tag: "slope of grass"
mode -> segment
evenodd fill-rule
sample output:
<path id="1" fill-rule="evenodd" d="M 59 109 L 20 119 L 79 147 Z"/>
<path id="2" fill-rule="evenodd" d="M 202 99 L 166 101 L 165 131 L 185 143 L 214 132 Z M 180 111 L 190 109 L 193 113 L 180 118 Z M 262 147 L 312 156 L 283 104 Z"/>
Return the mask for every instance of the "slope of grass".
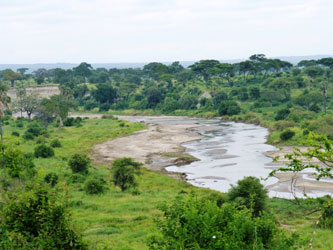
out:
<path id="1" fill-rule="evenodd" d="M 75 153 L 83 153 L 88 154 L 91 150 L 93 145 L 109 139 L 127 135 L 146 127 L 142 124 L 125 122 L 108 119 L 89 119 L 84 120 L 81 127 L 66 127 L 58 133 L 55 126 L 48 129 L 49 137 L 45 139 L 47 143 L 56 138 L 60 140 L 62 147 L 55 149 L 55 157 L 47 159 L 35 159 L 35 163 L 41 177 L 52 171 L 59 175 L 59 185 L 63 186 L 68 192 L 70 209 L 75 226 L 82 234 L 92 249 L 106 249 L 123 250 L 127 249 L 144 250 L 148 249 L 146 242 L 149 237 L 157 232 L 154 218 L 162 216 L 158 208 L 159 204 L 173 200 L 178 195 L 184 195 L 192 193 L 199 197 L 222 197 L 226 195 L 207 189 L 194 187 L 184 182 L 157 173 L 142 169 L 141 174 L 138 178 L 139 185 L 137 189 L 122 192 L 112 184 L 110 166 L 92 165 L 87 176 L 81 175 L 82 181 L 72 182 L 72 173 L 67 164 L 69 157 Z M 306 212 L 288 201 L 281 199 L 269 199 L 268 208 L 272 210 L 281 226 L 287 228 L 290 232 L 297 230 L 308 242 L 311 238 L 318 212 L 305 217 Z M 33 148 L 37 145 L 36 141 L 27 141 L 20 137 L 11 136 L 11 131 L 17 131 L 22 135 L 26 129 L 28 123 L 24 121 L 24 128 L 15 127 L 16 122 L 10 121 L 9 125 L 4 125 L 5 139 L 8 143 L 18 146 L 25 152 L 33 152 Z M 88 178 L 97 178 L 101 177 L 105 180 L 107 189 L 102 195 L 87 195 L 84 191 L 84 180 Z M 332 230 L 318 229 L 313 249 L 333 249 L 333 244 Z"/>

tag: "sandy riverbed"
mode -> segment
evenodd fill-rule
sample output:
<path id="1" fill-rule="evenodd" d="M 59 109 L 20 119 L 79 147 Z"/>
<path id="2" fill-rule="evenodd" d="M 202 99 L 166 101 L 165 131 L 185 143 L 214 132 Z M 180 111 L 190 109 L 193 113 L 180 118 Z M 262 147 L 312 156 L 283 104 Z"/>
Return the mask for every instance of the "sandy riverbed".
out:
<path id="1" fill-rule="evenodd" d="M 147 129 L 139 131 L 129 136 L 117 138 L 117 139 L 107 141 L 101 144 L 95 145 L 93 148 L 92 158 L 97 162 L 101 164 L 110 164 L 114 159 L 124 157 L 131 157 L 137 161 L 145 163 L 145 167 L 151 170 L 159 171 L 174 176 L 179 176 L 179 174 L 172 173 L 168 173 L 164 168 L 169 165 L 173 164 L 176 159 L 177 158 L 167 157 L 163 154 L 170 153 L 182 153 L 184 149 L 181 144 L 189 141 L 202 139 L 202 136 L 192 131 L 192 130 L 200 125 L 194 124 L 153 124 L 147 123 Z M 179 117 L 173 117 L 159 116 L 153 118 L 159 120 L 182 119 Z M 119 116 L 120 119 L 124 119 L 127 117 Z M 135 118 L 140 119 L 140 115 Z"/>
<path id="2" fill-rule="evenodd" d="M 125 157 L 130 157 L 138 161 L 145 163 L 145 167 L 151 170 L 158 171 L 177 178 L 183 178 L 187 176 L 166 171 L 165 166 L 173 165 L 177 158 L 166 157 L 165 153 L 183 153 L 185 148 L 180 145 L 190 141 L 202 139 L 202 136 L 192 130 L 201 126 L 193 122 L 181 124 L 176 122 L 174 124 L 169 122 L 157 124 L 147 123 L 147 129 L 139 131 L 129 136 L 115 139 L 94 146 L 91 156 L 97 163 L 108 165 L 116 158 Z M 292 179 L 297 179 L 296 186 L 298 190 L 308 192 L 312 190 L 317 192 L 333 192 L 333 182 L 318 182 L 312 177 L 310 173 L 295 176 L 293 173 L 279 173 L 275 176 L 280 180 L 276 185 L 267 187 L 278 192 L 288 192 L 290 185 Z M 294 147 L 284 147 L 279 151 L 269 151 L 264 154 L 272 158 L 279 156 L 278 163 L 282 164 L 287 162 L 283 155 L 292 153 Z M 134 116 L 139 121 L 142 119 L 152 119 L 156 121 L 171 120 L 177 121 L 186 119 L 190 120 L 192 118 L 184 117 L 156 116 L 151 117 Z M 100 119 L 101 115 L 89 115 L 85 114 L 81 116 Z M 126 116 L 117 116 L 121 119 L 134 118 Z M 226 152 L 221 152 L 221 157 L 227 157 Z M 276 168 L 276 164 L 272 164 L 271 169 Z M 302 151 L 307 150 L 303 146 Z"/>

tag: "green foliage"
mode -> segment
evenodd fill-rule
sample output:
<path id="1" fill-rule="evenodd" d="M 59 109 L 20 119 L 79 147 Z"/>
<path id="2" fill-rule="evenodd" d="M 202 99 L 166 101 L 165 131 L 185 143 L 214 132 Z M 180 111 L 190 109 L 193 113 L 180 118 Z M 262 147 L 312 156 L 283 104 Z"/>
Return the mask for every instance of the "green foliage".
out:
<path id="1" fill-rule="evenodd" d="M 288 129 L 284 131 L 280 134 L 280 138 L 283 142 L 284 141 L 288 140 L 295 136 L 295 132 L 289 129 Z"/>
<path id="2" fill-rule="evenodd" d="M 10 177 L 15 178 L 19 178 L 24 176 L 28 176 L 31 177 L 35 172 L 34 168 L 35 166 L 33 162 L 32 158 L 29 154 L 25 154 L 20 150 L 11 146 L 8 146 L 4 144 L 0 144 L 0 169 L 4 170 Z M 2 172 L 2 177 L 6 178 L 4 174 Z"/>
<path id="3" fill-rule="evenodd" d="M 90 178 L 85 182 L 84 187 L 84 189 L 86 193 L 91 195 L 104 193 L 105 189 L 105 181 L 99 178 Z"/>
<path id="4" fill-rule="evenodd" d="M 54 156 L 54 152 L 53 148 L 44 144 L 43 144 L 41 145 L 40 145 L 36 147 L 35 146 L 34 152 L 34 156 L 37 158 L 47 158 L 52 157 Z"/>
<path id="5" fill-rule="evenodd" d="M 23 249 L 25 250 L 38 249 L 52 250 L 55 249 L 87 249 L 86 245 L 82 242 L 81 237 L 73 230 L 66 204 L 62 198 L 58 196 L 56 192 L 50 190 L 41 184 L 37 183 L 24 189 L 19 188 L 6 194 L 2 193 L 3 196 L 7 195 L 6 199 L 1 200 L 5 202 L 0 207 L 0 217 L 2 222 L 0 228 L 0 249 Z"/>
<path id="6" fill-rule="evenodd" d="M 54 139 L 50 142 L 50 146 L 54 148 L 58 148 L 62 147 L 62 145 L 59 139 Z"/>
<path id="7" fill-rule="evenodd" d="M 51 184 L 52 188 L 53 187 L 58 183 L 58 175 L 56 173 L 50 172 L 52 173 L 48 173 L 44 178 L 44 181 L 47 183 Z"/>
<path id="8" fill-rule="evenodd" d="M 31 133 L 27 132 L 25 132 L 23 136 L 24 139 L 27 140 L 32 140 L 36 137 Z"/>
<path id="9" fill-rule="evenodd" d="M 218 111 L 220 115 L 224 116 L 225 115 L 230 116 L 239 114 L 241 112 L 241 108 L 240 107 L 236 102 L 232 101 L 224 101 L 220 103 Z"/>
<path id="10" fill-rule="evenodd" d="M 13 131 L 12 133 L 12 137 L 13 136 L 19 137 L 20 135 L 20 133 L 16 131 Z"/>
<path id="11" fill-rule="evenodd" d="M 281 109 L 283 110 L 279 110 L 276 115 L 275 118 L 276 121 L 283 120 L 285 120 L 288 115 L 290 114 L 290 110 L 288 109 Z"/>
<path id="12" fill-rule="evenodd" d="M 138 184 L 135 178 L 135 177 L 139 172 L 140 166 L 143 164 L 141 163 L 133 161 L 131 158 L 119 158 L 115 160 L 114 160 L 112 164 L 112 171 L 113 181 L 116 186 L 120 187 L 122 191 L 124 191 L 132 187 L 136 187 Z"/>
<path id="13" fill-rule="evenodd" d="M 251 213 L 248 209 L 239 210 L 231 204 L 225 203 L 219 207 L 215 202 L 207 201 L 203 201 L 196 198 L 183 199 L 179 197 L 170 205 L 165 205 L 160 208 L 164 214 L 164 220 L 157 220 L 157 225 L 162 235 L 152 236 L 149 243 L 149 249 L 153 250 L 196 249 L 225 250 L 234 249 L 241 249 L 256 250 L 263 249 L 278 250 L 297 249 L 298 246 L 296 234 L 288 238 L 283 231 L 278 228 L 272 215 L 263 212 L 262 217 L 253 218 Z"/>
<path id="14" fill-rule="evenodd" d="M 86 173 L 88 172 L 88 168 L 90 164 L 90 160 L 86 155 L 82 154 L 75 154 L 70 158 L 69 163 L 68 163 L 73 173 Z"/>
<path id="15" fill-rule="evenodd" d="M 261 183 L 259 179 L 251 176 L 238 181 L 236 186 L 232 186 L 228 193 L 229 199 L 230 201 L 235 202 L 238 206 L 242 207 L 246 207 L 252 211 L 254 216 L 259 216 L 261 212 L 265 209 L 265 204 L 268 197 L 267 195 L 267 191 Z"/>

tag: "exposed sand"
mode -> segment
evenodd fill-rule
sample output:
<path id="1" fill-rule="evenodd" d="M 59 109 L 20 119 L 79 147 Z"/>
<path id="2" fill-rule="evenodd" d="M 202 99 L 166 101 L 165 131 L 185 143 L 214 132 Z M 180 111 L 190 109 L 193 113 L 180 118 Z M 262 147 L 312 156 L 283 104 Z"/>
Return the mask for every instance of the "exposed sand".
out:
<path id="1" fill-rule="evenodd" d="M 311 180 L 303 178 L 303 174 L 288 173 L 280 172 L 276 173 L 275 177 L 279 179 L 279 186 L 278 190 L 281 191 L 286 190 L 284 191 L 290 190 L 290 186 L 293 179 L 294 181 L 294 186 L 297 190 L 301 192 L 308 193 L 312 191 L 323 192 L 328 192 L 333 194 L 333 183 L 327 179 L 323 178 L 320 182 L 316 180 L 314 175 L 310 173 L 306 174 L 307 178 L 311 178 Z M 268 151 L 264 154 L 272 159 L 276 158 L 276 163 L 286 164 L 291 161 L 284 156 L 290 154 L 291 154 L 295 151 L 295 147 L 288 146 L 280 147 L 280 150 L 276 151 Z M 315 158 L 310 159 L 305 157 L 299 157 L 305 163 L 320 164 L 319 160 Z M 307 151 L 307 147 L 303 146 L 298 147 L 302 153 Z"/>
<path id="2" fill-rule="evenodd" d="M 169 165 L 172 165 L 178 159 L 162 156 L 166 153 L 182 153 L 184 149 L 181 144 L 189 141 L 201 139 L 202 136 L 190 130 L 200 125 L 193 124 L 151 124 L 147 123 L 147 129 L 139 131 L 129 136 L 117 138 L 117 139 L 107 141 L 101 144 L 95 145 L 93 148 L 92 158 L 98 163 L 103 164 L 110 164 L 114 159 L 124 157 L 131 157 L 137 161 L 145 163 L 145 167 L 151 170 L 159 171 L 171 175 L 179 176 L 179 174 L 168 173 L 164 168 Z M 162 116 L 153 118 L 162 120 L 167 119 L 169 120 L 173 118 Z"/>

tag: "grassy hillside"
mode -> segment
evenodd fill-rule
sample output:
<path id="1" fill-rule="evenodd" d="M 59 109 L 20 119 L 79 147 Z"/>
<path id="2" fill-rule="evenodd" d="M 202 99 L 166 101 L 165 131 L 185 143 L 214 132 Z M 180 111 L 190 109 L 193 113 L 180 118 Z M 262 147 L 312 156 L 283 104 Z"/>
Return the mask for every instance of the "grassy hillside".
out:
<path id="1" fill-rule="evenodd" d="M 54 171 L 59 177 L 59 185 L 68 190 L 69 205 L 75 227 L 83 234 L 83 238 L 89 245 L 91 249 L 123 249 L 147 250 L 147 239 L 152 235 L 157 234 L 157 229 L 153 219 L 162 217 L 162 213 L 157 207 L 163 203 L 169 203 L 179 195 L 185 196 L 190 194 L 207 199 L 215 199 L 219 197 L 224 200 L 226 195 L 207 189 L 194 187 L 184 182 L 157 173 L 142 169 L 138 180 L 139 184 L 138 188 L 123 192 L 112 184 L 110 170 L 110 166 L 102 166 L 93 163 L 87 176 L 82 175 L 82 179 L 73 183 L 73 175 L 68 165 L 68 159 L 75 153 L 89 154 L 94 144 L 100 143 L 106 140 L 128 135 L 140 129 L 144 129 L 144 125 L 139 123 L 132 123 L 109 119 L 88 119 L 82 121 L 79 127 L 67 127 L 56 133 L 56 126 L 49 127 L 47 135 L 43 135 L 31 140 L 21 138 L 29 125 L 25 120 L 22 128 L 19 121 L 9 120 L 4 127 L 6 143 L 20 147 L 24 152 L 33 152 L 34 147 L 43 141 L 47 144 L 55 139 L 59 139 L 62 144 L 62 148 L 55 148 L 55 156 L 47 159 L 34 159 L 40 178 Z M 267 209 L 273 211 L 277 218 L 279 225 L 291 233 L 296 230 L 309 243 L 318 213 L 305 216 L 308 210 L 303 210 L 289 201 L 281 199 L 269 199 Z M 97 195 L 89 195 L 84 192 L 84 181 L 88 178 L 103 178 L 107 189 L 105 193 Z M 333 243 L 332 230 L 318 229 L 313 249 L 333 249 Z M 310 205 L 304 204 L 310 208 L 315 208 L 317 204 L 314 200 Z M 20 133 L 21 137 L 11 136 L 13 131 Z"/>

